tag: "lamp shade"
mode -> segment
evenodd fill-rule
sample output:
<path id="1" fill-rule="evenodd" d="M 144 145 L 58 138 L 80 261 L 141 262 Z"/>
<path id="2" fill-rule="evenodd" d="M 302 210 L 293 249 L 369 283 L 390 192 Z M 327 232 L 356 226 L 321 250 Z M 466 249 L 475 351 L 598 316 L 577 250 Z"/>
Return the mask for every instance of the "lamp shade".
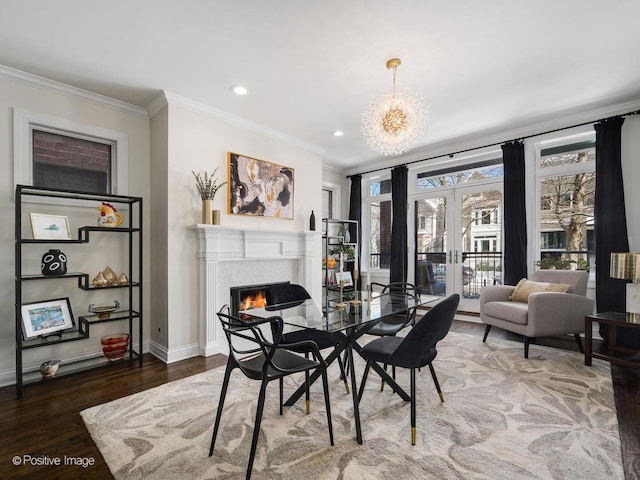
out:
<path id="1" fill-rule="evenodd" d="M 610 266 L 610 277 L 612 278 L 630 280 L 635 283 L 640 282 L 640 253 L 634 252 L 624 252 L 620 253 L 611 253 Z"/>

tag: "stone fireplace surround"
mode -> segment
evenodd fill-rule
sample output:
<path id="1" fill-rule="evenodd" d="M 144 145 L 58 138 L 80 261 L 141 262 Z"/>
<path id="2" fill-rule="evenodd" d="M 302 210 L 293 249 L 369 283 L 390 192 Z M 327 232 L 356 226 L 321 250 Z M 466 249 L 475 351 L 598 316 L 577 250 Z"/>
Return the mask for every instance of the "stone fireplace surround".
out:
<path id="1" fill-rule="evenodd" d="M 196 233 L 198 240 L 197 256 L 198 262 L 198 293 L 199 355 L 208 356 L 220 353 L 227 353 L 227 344 L 216 314 L 224 305 L 230 303 L 230 288 L 234 286 L 286 281 L 301 284 L 309 288 L 313 285 L 313 250 L 317 232 L 276 231 L 272 230 L 245 229 L 227 226 L 198 224 L 189 228 Z"/>

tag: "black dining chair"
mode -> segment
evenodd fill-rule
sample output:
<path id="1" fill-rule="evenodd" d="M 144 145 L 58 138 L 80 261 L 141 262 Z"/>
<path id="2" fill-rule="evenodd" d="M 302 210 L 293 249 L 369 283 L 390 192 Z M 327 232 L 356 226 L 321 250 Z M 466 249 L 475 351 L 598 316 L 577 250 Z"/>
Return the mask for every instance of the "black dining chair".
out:
<path id="1" fill-rule="evenodd" d="M 416 370 L 428 365 L 437 391 L 443 403 L 444 398 L 432 363 L 437 354 L 436 344 L 447 335 L 452 324 L 460 298 L 458 294 L 453 294 L 433 307 L 418 321 L 405 337 L 387 336 L 379 338 L 362 347 L 359 353 L 367 361 L 363 375 L 363 379 L 358 394 L 358 402 L 362 397 L 369 371 L 373 363 L 386 364 L 410 370 L 411 433 L 411 443 L 415 446 L 416 438 Z"/>
<path id="2" fill-rule="evenodd" d="M 303 347 L 290 347 L 290 345 L 305 341 L 313 341 L 317 346 L 319 350 L 324 350 L 328 348 L 335 348 L 340 344 L 346 341 L 346 336 L 340 332 L 329 332 L 312 329 L 301 329 L 288 332 L 283 334 L 280 345 L 284 348 L 288 348 L 298 353 L 302 353 L 307 355 L 311 352 Z M 268 288 L 265 295 L 267 305 L 266 310 L 276 310 L 295 307 L 312 297 L 302 285 L 289 283 L 290 284 L 280 284 L 274 285 Z M 347 394 L 349 393 L 349 388 L 342 359 L 338 356 L 337 358 L 341 374 L 341 379 L 343 380 Z M 310 407 L 309 392 L 307 387 L 306 396 L 306 412 L 310 414 Z M 305 382 L 309 381 L 309 376 L 307 371 Z M 282 399 L 280 407 L 282 414 Z"/>
<path id="3" fill-rule="evenodd" d="M 404 328 L 415 323 L 415 309 L 409 308 L 404 312 L 386 317 L 367 331 L 367 334 L 371 335 L 382 336 L 395 335 Z M 416 296 L 420 296 L 420 289 L 412 284 L 405 282 L 393 282 L 385 285 L 379 283 L 371 282 L 372 289 L 376 287 L 380 288 L 380 294 L 391 293 L 400 293 L 409 294 Z"/>
<path id="4" fill-rule="evenodd" d="M 367 334 L 381 337 L 384 336 L 394 336 L 403 329 L 408 326 L 414 326 L 417 308 L 409 308 L 398 314 L 386 317 L 368 330 Z M 393 282 L 385 285 L 379 283 L 371 282 L 372 289 L 376 288 L 380 290 L 380 294 L 391 293 L 412 295 L 413 296 L 419 296 L 421 289 L 410 283 L 404 282 Z M 395 367 L 392 366 L 392 379 L 396 377 Z M 381 391 L 383 391 L 385 383 L 383 378 L 381 382 Z M 383 365 L 386 371 L 387 365 Z"/>
<path id="5" fill-rule="evenodd" d="M 306 358 L 280 345 L 284 325 L 282 318 L 276 316 L 265 319 L 251 316 L 233 317 L 229 312 L 229 307 L 225 305 L 217 315 L 221 323 L 229 345 L 229 355 L 221 391 L 209 453 L 212 457 L 219 427 L 230 376 L 234 369 L 239 368 L 248 378 L 261 381 L 246 479 L 250 479 L 258 440 L 263 410 L 265 402 L 266 386 L 271 380 L 280 380 L 284 377 L 292 374 L 317 370 L 321 371 L 329 434 L 330 444 L 334 445 L 332 422 L 326 369 L 327 365 L 315 343 L 308 341 L 288 345 L 291 347 L 304 349 L 312 353 L 313 359 Z M 262 330 L 261 326 L 270 327 L 273 338 L 269 341 Z"/>

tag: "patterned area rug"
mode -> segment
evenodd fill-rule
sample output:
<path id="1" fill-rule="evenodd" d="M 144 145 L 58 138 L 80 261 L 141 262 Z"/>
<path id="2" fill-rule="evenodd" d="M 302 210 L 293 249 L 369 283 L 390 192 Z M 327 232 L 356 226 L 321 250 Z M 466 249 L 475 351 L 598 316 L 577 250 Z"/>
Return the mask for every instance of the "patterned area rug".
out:
<path id="1" fill-rule="evenodd" d="M 269 387 L 252 479 L 468 479 L 624 479 L 609 365 L 594 359 L 594 367 L 584 367 L 582 354 L 533 345 L 529 360 L 524 360 L 522 343 L 492 339 L 484 345 L 479 337 L 451 332 L 440 344 L 434 364 L 446 402 L 441 404 L 427 368 L 418 373 L 418 394 L 417 445 L 410 446 L 410 406 L 387 388 L 381 393 L 377 375 L 371 373 L 361 404 L 364 445 L 356 443 L 350 395 L 346 395 L 335 364 L 330 367 L 329 375 L 335 446 L 330 447 L 320 381 L 311 388 L 311 414 L 304 414 L 304 398 L 279 416 L 277 381 Z M 116 479 L 227 479 L 244 478 L 248 458 L 259 382 L 247 380 L 238 370 L 233 373 L 213 458 L 207 457 L 223 373 L 222 367 L 82 411 L 84 422 Z M 408 392 L 408 373 L 398 370 L 398 381 Z M 291 392 L 303 378 L 289 378 L 284 392 Z M 362 375 L 363 362 L 356 363 L 356 373 Z"/>

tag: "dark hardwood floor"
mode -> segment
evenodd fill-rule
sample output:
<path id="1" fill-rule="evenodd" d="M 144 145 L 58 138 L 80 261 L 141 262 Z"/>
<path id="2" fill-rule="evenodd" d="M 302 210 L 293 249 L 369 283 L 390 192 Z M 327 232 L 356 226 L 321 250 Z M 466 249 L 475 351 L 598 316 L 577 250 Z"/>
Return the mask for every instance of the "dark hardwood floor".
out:
<path id="1" fill-rule="evenodd" d="M 143 369 L 125 363 L 72 376 L 57 378 L 25 388 L 23 398 L 18 400 L 13 386 L 0 388 L 0 433 L 0 479 L 112 479 L 107 466 L 89 435 L 79 414 L 83 409 L 214 368 L 226 364 L 226 357 L 219 355 L 207 358 L 198 357 L 167 365 L 150 355 L 146 355 Z M 626 480 L 640 479 L 640 370 L 613 366 L 612 371 L 626 476 Z M 22 460 L 26 454 L 39 461 L 64 460 L 66 456 L 94 462 L 88 466 L 51 466 L 13 465 L 13 458 L 17 456 Z M 485 325 L 455 321 L 452 330 L 481 336 Z M 574 341 L 561 339 L 541 339 L 540 343 L 562 348 L 578 350 Z M 517 336 L 493 328 L 490 335 L 518 340 Z"/>

